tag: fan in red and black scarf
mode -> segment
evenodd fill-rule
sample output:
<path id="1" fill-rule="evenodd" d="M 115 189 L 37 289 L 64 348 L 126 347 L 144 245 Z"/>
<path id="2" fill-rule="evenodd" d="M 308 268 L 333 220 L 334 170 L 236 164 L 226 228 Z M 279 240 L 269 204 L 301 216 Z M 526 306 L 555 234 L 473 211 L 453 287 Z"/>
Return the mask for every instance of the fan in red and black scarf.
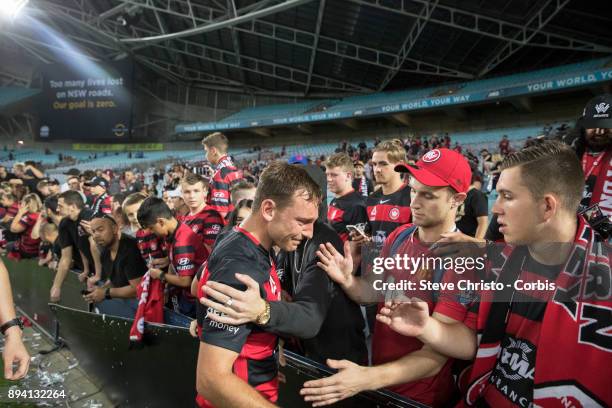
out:
<path id="1" fill-rule="evenodd" d="M 358 192 L 363 196 L 366 197 L 374 191 L 373 185 L 371 180 L 366 177 L 364 163 L 358 160 L 353 163 L 354 165 L 355 172 L 352 185 L 354 190 Z"/>
<path id="2" fill-rule="evenodd" d="M 588 102 L 581 117 L 577 123 L 578 137 L 574 140 L 568 142 L 572 144 L 581 162 L 585 178 L 585 187 L 581 204 L 582 209 L 598 204 L 603 213 L 612 219 L 612 95 L 606 94 L 595 97 Z"/>
<path id="3" fill-rule="evenodd" d="M 186 316 L 195 318 L 196 312 L 196 306 L 195 299 L 190 292 L 191 283 L 198 269 L 208 259 L 208 253 L 201 240 L 188 226 L 178 221 L 174 216 L 172 212 L 162 199 L 155 197 L 149 197 L 143 201 L 137 213 L 138 222 L 144 228 L 149 230 L 159 237 L 164 239 L 170 265 L 171 272 L 166 272 L 159 268 L 149 268 L 150 277 L 167 283 L 170 287 L 169 294 L 172 310 Z"/>
<path id="4" fill-rule="evenodd" d="M 207 202 L 210 207 L 220 213 L 224 219 L 233 209 L 230 198 L 230 191 L 232 187 L 243 179 L 242 171 L 237 169 L 227 154 L 228 144 L 228 140 L 226 136 L 221 133 L 217 132 L 207 136 L 202 142 L 206 152 L 206 159 L 215 166 L 214 173 L 210 182 L 210 189 L 209 187 Z"/>

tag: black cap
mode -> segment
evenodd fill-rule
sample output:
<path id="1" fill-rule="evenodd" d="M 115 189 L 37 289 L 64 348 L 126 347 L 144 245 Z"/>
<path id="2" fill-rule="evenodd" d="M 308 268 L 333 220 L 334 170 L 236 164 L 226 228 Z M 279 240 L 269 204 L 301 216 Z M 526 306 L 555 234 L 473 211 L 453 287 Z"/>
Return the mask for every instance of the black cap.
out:
<path id="1" fill-rule="evenodd" d="M 90 187 L 101 186 L 105 188 L 105 189 L 108 188 L 108 184 L 106 180 L 104 178 L 100 177 L 95 177 L 85 183 L 85 185 Z"/>
<path id="2" fill-rule="evenodd" d="M 100 212 L 98 213 L 97 213 L 92 217 L 92 221 L 94 219 L 106 219 L 110 221 L 114 224 L 117 225 L 117 222 L 111 215 Z"/>
<path id="3" fill-rule="evenodd" d="M 603 94 L 593 98 L 587 103 L 583 112 L 583 115 L 580 121 L 581 126 L 585 128 L 599 128 L 612 129 L 612 95 L 608 94 Z"/>
<path id="4" fill-rule="evenodd" d="M 76 168 L 72 168 L 63 174 L 73 176 L 79 176 L 81 171 Z"/>

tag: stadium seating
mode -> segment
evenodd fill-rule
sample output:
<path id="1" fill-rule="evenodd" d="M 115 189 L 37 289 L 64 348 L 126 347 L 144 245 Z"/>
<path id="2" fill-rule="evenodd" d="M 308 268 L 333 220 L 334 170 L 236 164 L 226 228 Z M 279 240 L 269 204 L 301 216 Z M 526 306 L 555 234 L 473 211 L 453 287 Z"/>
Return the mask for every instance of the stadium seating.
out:
<path id="1" fill-rule="evenodd" d="M 82 171 L 89 169 L 125 168 L 142 164 L 159 162 L 168 159 L 187 162 L 196 162 L 204 159 L 203 150 L 183 150 L 176 149 L 162 151 L 144 152 L 142 158 L 137 158 L 135 152 L 132 152 L 132 157 L 128 158 L 128 152 L 121 152 L 117 154 L 109 151 L 106 155 L 102 152 L 96 152 L 97 158 L 91 159 L 94 153 L 85 151 L 63 150 L 62 154 L 75 158 L 78 162 L 74 164 L 68 164 L 55 168 L 52 172 L 56 174 L 60 174 L 70 168 L 77 168 Z M 507 135 L 514 146 L 520 146 L 528 136 L 536 137 L 542 134 L 542 126 L 527 126 L 525 127 L 502 128 L 476 131 L 451 132 L 452 143 L 458 142 L 463 148 L 470 149 L 475 152 L 485 148 L 495 152 L 502 136 Z M 286 157 L 296 154 L 301 154 L 309 157 L 314 160 L 322 156 L 332 154 L 339 145 L 339 141 L 327 142 L 292 145 L 285 145 Z M 8 152 L 0 152 L 0 164 L 11 166 L 16 162 L 30 160 L 47 165 L 57 165 L 57 151 L 46 156 L 42 150 L 30 149 L 24 149 L 13 152 L 14 160 L 8 161 Z M 246 151 L 242 148 L 233 148 L 229 153 L 238 160 L 251 160 L 257 158 L 258 152 Z M 276 146 L 266 147 L 264 151 L 280 154 L 282 150 L 280 141 Z M 362 141 L 372 148 L 374 140 L 365 138 L 361 140 L 350 141 L 355 146 Z M 552 123 L 553 128 L 559 124 Z"/>

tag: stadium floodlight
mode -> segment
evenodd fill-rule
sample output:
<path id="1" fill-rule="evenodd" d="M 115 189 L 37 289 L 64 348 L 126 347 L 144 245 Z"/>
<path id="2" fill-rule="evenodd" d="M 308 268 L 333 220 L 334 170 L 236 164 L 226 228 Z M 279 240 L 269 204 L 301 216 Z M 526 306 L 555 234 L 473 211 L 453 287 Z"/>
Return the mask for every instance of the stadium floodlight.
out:
<path id="1" fill-rule="evenodd" d="M 21 10 L 25 7 L 29 0 L 0 0 L 0 16 L 7 17 L 12 19 L 16 17 Z"/>

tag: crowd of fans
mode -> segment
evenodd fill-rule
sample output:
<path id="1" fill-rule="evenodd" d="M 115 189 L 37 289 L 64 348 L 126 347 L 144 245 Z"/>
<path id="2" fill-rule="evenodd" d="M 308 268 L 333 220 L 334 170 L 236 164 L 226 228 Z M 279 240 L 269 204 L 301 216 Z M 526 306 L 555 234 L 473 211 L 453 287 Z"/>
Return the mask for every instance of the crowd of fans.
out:
<path id="1" fill-rule="evenodd" d="M 140 342 L 146 333 L 139 320 L 189 326 L 191 333 L 201 339 L 197 376 L 198 406 L 266 406 L 277 399 L 278 382 L 275 352 L 278 336 L 285 338 L 287 347 L 339 371 L 331 377 L 305 383 L 301 395 L 315 406 L 327 405 L 366 390 L 388 388 L 408 398 L 437 407 L 461 400 L 470 405 L 478 400 L 493 406 L 529 406 L 549 398 L 535 390 L 551 381 L 575 380 L 598 404 L 612 404 L 610 389 L 597 378 L 612 366 L 609 334 L 601 333 L 601 355 L 580 348 L 591 375 L 550 374 L 549 352 L 539 352 L 538 337 L 551 328 L 543 310 L 522 312 L 513 306 L 503 311 L 494 331 L 502 336 L 484 336 L 478 345 L 475 334 L 492 329 L 478 303 L 453 302 L 432 296 L 424 302 L 386 302 L 376 297 L 362 270 L 366 246 L 387 257 L 404 252 L 416 257 L 433 243 L 506 241 L 519 243 L 534 242 L 535 236 L 525 236 L 538 223 L 548 223 L 547 231 L 562 234 L 573 224 L 570 242 L 578 231 L 587 231 L 584 220 L 571 211 L 578 173 L 582 209 L 599 203 L 605 219 L 609 217 L 610 135 L 610 121 L 580 122 L 573 137 L 563 137 L 578 156 L 562 143 L 529 139 L 524 147 L 512 146 L 506 135 L 500 140 L 498 152 L 480 151 L 477 156 L 447 135 L 394 140 L 377 140 L 372 148 L 361 142 L 355 147 L 344 141 L 330 157 L 309 158 L 298 154 L 282 161 L 260 154 L 257 159 L 234 162 L 228 155 L 228 138 L 217 132 L 203 139 L 206 161 L 151 170 L 147 175 L 126 171 L 119 175 L 110 170 L 67 171 L 65 184 L 47 177 L 34 163 L 15 164 L 11 170 L 0 166 L 0 214 L 2 247 L 9 259 L 33 259 L 56 271 L 49 300 L 60 301 L 63 281 L 72 268 L 88 288 L 82 297 L 101 312 L 135 318 L 130 340 Z M 512 201 L 521 182 L 546 198 L 540 220 L 524 213 L 523 232 L 510 224 L 518 219 Z M 530 357 L 514 383 L 504 372 L 506 365 L 516 369 L 515 348 L 530 353 L 525 347 L 538 348 L 538 361 Z M 524 174 L 512 183 L 510 173 L 531 166 L 546 168 L 552 173 L 543 178 Z M 491 224 L 487 194 L 498 186 L 499 195 Z M 528 255 L 521 266 L 526 273 L 542 273 Z M 420 278 L 439 282 L 444 279 L 424 270 Z M 591 103 L 584 116 L 593 119 Z M 461 371 L 473 360 L 473 369 Z"/>

